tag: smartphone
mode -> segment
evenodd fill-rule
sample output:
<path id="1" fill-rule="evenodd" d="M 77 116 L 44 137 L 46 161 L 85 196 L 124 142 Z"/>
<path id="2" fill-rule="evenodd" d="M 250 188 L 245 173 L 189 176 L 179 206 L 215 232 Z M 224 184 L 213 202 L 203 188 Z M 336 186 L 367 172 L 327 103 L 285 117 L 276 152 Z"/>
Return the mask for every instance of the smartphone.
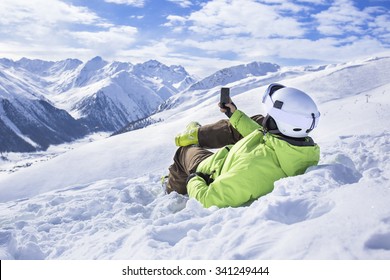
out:
<path id="1" fill-rule="evenodd" d="M 230 103 L 230 88 L 226 88 L 225 87 L 221 88 L 221 94 L 220 99 L 221 107 L 226 109 L 225 104 Z"/>

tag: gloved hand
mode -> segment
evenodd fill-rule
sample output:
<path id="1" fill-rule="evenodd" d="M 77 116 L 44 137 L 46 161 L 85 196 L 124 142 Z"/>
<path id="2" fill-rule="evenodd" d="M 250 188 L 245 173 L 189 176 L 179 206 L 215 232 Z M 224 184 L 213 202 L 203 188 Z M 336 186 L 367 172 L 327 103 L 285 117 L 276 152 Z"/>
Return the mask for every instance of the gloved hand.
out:
<path id="1" fill-rule="evenodd" d="M 236 109 L 237 111 L 237 106 L 233 103 L 231 99 L 230 98 L 230 103 L 223 104 L 223 106 L 220 102 L 218 105 L 220 107 L 220 111 L 224 113 L 225 113 L 226 116 L 230 118 L 235 111 Z"/>
<path id="2" fill-rule="evenodd" d="M 186 181 L 186 185 L 187 185 L 189 181 L 193 178 L 197 176 L 201 177 L 206 183 L 208 185 L 210 185 L 213 181 L 213 180 L 210 175 L 199 172 L 194 172 L 196 173 L 191 173 L 188 177 Z"/>

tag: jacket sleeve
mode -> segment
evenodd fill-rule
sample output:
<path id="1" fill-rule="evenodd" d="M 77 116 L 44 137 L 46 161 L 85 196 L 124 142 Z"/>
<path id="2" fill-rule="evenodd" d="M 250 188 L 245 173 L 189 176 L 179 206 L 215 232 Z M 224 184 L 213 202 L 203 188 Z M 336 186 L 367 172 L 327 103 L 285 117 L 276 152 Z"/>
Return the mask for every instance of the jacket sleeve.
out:
<path id="1" fill-rule="evenodd" d="M 255 130 L 261 127 L 260 125 L 249 117 L 243 112 L 239 110 L 236 110 L 230 118 L 230 122 L 235 129 L 244 137 L 248 135 L 254 131 Z"/>
<path id="2" fill-rule="evenodd" d="M 207 208 L 214 205 L 220 207 L 229 207 L 227 206 L 237 207 L 242 205 L 247 202 L 266 194 L 272 191 L 273 187 L 273 182 L 265 182 L 263 178 L 254 174 L 250 167 L 241 169 L 232 170 L 217 177 L 217 179 L 209 185 L 200 177 L 196 176 L 190 180 L 187 185 L 187 189 L 189 197 L 194 198 L 200 202 L 203 206 Z"/>

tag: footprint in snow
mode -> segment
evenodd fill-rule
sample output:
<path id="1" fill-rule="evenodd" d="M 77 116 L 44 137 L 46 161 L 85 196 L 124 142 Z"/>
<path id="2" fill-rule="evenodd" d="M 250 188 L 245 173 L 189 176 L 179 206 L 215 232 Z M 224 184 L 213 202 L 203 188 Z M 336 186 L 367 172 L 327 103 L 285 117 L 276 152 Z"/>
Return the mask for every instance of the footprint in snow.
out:
<path id="1" fill-rule="evenodd" d="M 322 203 L 311 201 L 304 199 L 284 198 L 286 199 L 279 200 L 274 203 L 269 205 L 267 210 L 265 213 L 265 217 L 266 219 L 289 225 L 312 219 L 317 218 L 327 213 L 332 210 L 334 206 L 332 202 Z"/>
<path id="2" fill-rule="evenodd" d="M 389 232 L 381 233 L 377 233 L 372 235 L 365 243 L 365 247 L 369 249 L 376 250 L 390 250 L 390 230 Z"/>
<path id="3" fill-rule="evenodd" d="M 383 230 L 381 231 L 371 235 L 365 243 L 364 246 L 369 249 L 376 250 L 390 250 L 390 230 Z M 390 223 L 390 217 L 389 217 L 382 219 L 382 221 L 389 229 Z"/>

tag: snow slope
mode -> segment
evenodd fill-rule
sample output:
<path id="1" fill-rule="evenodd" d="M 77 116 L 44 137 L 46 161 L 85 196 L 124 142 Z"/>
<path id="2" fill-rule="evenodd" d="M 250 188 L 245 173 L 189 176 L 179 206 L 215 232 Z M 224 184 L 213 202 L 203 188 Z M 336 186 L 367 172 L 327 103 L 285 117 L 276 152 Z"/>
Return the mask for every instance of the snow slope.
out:
<path id="1" fill-rule="evenodd" d="M 195 200 L 173 193 L 165 196 L 160 186 L 160 176 L 166 173 L 174 152 L 173 136 L 192 120 L 208 123 L 223 117 L 216 105 L 218 98 L 213 89 L 208 94 L 208 100 L 195 95 L 177 107 L 153 116 L 165 120 L 151 126 L 85 145 L 45 162 L 35 164 L 26 169 L 0 177 L 0 259 L 390 259 L 390 165 L 389 161 L 390 77 L 390 58 L 381 57 L 326 68 L 301 76 L 278 80 L 282 84 L 299 87 L 310 92 L 319 105 L 322 116 L 319 127 L 312 135 L 321 148 L 321 160 L 319 165 L 310 169 L 303 175 L 280 180 L 275 183 L 275 190 L 246 207 L 219 209 L 215 207 L 205 209 Z M 251 115 L 260 111 L 260 97 L 267 85 L 247 91 L 240 91 L 248 80 L 231 84 L 234 101 L 239 108 Z"/>

